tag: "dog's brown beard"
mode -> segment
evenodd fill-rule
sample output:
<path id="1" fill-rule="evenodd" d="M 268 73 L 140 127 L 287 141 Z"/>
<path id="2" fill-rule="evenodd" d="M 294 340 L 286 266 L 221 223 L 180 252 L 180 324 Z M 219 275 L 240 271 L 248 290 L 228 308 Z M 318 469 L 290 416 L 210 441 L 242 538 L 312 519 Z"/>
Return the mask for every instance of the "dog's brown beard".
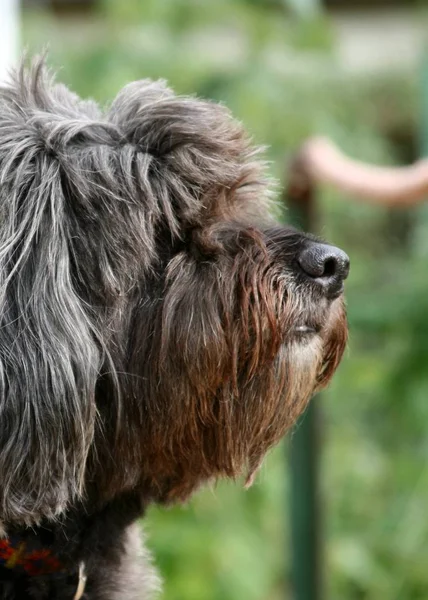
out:
<path id="1" fill-rule="evenodd" d="M 247 485 L 251 484 L 266 452 L 277 443 L 302 412 L 313 393 L 327 384 L 339 363 L 346 343 L 347 331 L 343 300 L 339 298 L 331 302 L 316 295 L 310 286 L 294 285 L 291 272 L 287 272 L 285 265 L 273 260 L 259 233 L 248 230 L 240 232 L 239 251 L 217 256 L 216 261 L 204 263 L 185 252 L 176 255 L 169 265 L 164 295 L 156 308 L 143 319 L 152 326 L 139 333 L 153 342 L 132 355 L 138 357 L 140 373 L 142 363 L 147 365 L 143 378 L 133 380 L 134 415 L 127 417 L 127 423 L 142 423 L 133 430 L 128 428 L 121 446 L 129 456 L 132 446 L 134 473 L 145 496 L 161 502 L 184 501 L 202 482 L 221 477 L 245 477 Z M 130 365 L 129 370 L 135 372 L 138 365 Z M 139 315 L 136 320 L 141 324 L 143 315 Z"/>
<path id="2" fill-rule="evenodd" d="M 215 391 L 197 386 L 186 396 L 185 388 L 192 384 L 175 380 L 170 393 L 176 393 L 175 401 L 182 406 L 181 415 L 175 414 L 171 420 L 151 423 L 145 447 L 145 455 L 141 470 L 145 474 L 144 483 L 158 501 L 173 501 L 186 499 L 199 484 L 213 478 L 246 476 L 246 485 L 250 485 L 267 451 L 280 440 L 304 410 L 313 393 L 328 383 L 341 357 L 346 341 L 345 317 L 342 304 L 339 299 L 335 308 L 335 327 L 331 330 L 324 330 L 307 340 L 292 339 L 280 345 L 274 358 L 258 368 L 255 376 L 244 379 L 244 375 L 238 375 L 239 384 L 237 389 L 231 376 Z M 212 373 L 212 381 L 217 377 Z"/>

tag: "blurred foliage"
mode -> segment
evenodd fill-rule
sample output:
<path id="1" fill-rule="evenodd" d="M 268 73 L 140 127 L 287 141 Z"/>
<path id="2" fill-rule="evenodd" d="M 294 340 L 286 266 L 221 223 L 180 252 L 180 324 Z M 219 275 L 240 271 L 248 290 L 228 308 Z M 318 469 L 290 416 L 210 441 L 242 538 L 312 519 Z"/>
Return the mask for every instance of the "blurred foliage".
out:
<path id="1" fill-rule="evenodd" d="M 347 249 L 352 261 L 352 274 L 347 287 L 351 334 L 349 351 L 328 393 L 323 395 L 325 435 L 322 475 L 326 510 L 327 599 L 333 600 L 420 600 L 428 598 L 428 467 L 428 279 L 425 272 L 428 259 L 428 224 L 419 211 L 392 212 L 346 200 L 325 189 L 320 198 L 320 234 Z M 391 164 L 413 158 L 417 150 L 418 80 L 399 75 L 374 79 L 344 73 L 336 64 L 334 31 L 325 15 L 306 10 L 306 19 L 299 18 L 299 1 L 274 0 L 123 0 L 104 0 L 98 13 L 89 18 L 59 19 L 40 11 L 25 11 L 24 41 L 30 52 L 39 51 L 49 42 L 51 64 L 62 67 L 61 78 L 81 94 L 106 102 L 128 81 L 141 77 L 166 78 L 177 92 L 198 94 L 226 103 L 245 124 L 259 143 L 267 144 L 274 174 L 282 180 L 288 157 L 307 135 L 326 133 L 351 154 L 365 160 Z M 290 597 L 286 453 L 283 445 L 270 455 L 256 485 L 248 493 L 232 483 L 221 483 L 214 489 L 200 492 L 188 506 L 169 509 L 151 508 L 145 526 L 151 547 L 165 580 L 165 600 L 275 600 Z"/>

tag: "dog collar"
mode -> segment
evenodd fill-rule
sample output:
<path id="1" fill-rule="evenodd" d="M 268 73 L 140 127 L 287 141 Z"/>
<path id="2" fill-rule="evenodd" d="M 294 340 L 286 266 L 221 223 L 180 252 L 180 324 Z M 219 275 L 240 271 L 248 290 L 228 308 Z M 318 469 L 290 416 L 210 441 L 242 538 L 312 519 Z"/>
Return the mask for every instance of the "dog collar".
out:
<path id="1" fill-rule="evenodd" d="M 60 560 L 54 555 L 49 547 L 45 547 L 40 544 L 36 538 L 24 538 L 13 535 L 4 539 L 0 539 L 0 566 L 5 568 L 22 572 L 29 576 L 37 576 L 61 572 L 64 571 L 64 567 Z"/>
<path id="2" fill-rule="evenodd" d="M 43 546 L 35 535 L 34 537 L 26 536 L 25 538 L 18 535 L 10 535 L 12 536 L 0 540 L 0 567 L 8 570 L 16 576 L 24 575 L 22 576 L 33 577 L 50 575 L 54 576 L 66 573 L 67 570 L 59 558 L 54 554 L 49 546 Z M 81 562 L 79 566 L 76 591 L 73 600 L 79 600 L 82 598 L 86 585 L 85 563 Z"/>

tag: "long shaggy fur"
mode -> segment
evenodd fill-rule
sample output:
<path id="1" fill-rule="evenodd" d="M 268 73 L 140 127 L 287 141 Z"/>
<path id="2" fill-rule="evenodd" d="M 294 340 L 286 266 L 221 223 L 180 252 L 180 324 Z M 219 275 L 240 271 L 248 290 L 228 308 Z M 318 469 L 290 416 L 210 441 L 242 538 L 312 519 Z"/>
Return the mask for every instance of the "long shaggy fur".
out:
<path id="1" fill-rule="evenodd" d="M 267 450 L 280 439 L 302 411 L 313 392 L 327 383 L 339 362 L 346 340 L 346 325 L 342 299 L 329 301 L 295 271 L 295 256 L 308 240 L 307 236 L 271 223 L 267 211 L 269 191 L 257 150 L 225 108 L 209 102 L 175 96 L 163 83 L 140 81 L 125 87 L 105 114 L 93 102 L 83 102 L 62 85 L 54 84 L 41 61 L 21 69 L 9 86 L 0 88 L 0 423 L 0 517 L 6 529 L 41 526 L 52 529 L 58 549 L 74 566 L 84 559 L 89 571 L 87 599 L 139 598 L 139 591 L 127 583 L 120 556 L 126 556 L 127 529 L 148 503 L 184 500 L 198 485 L 212 478 L 246 476 L 249 483 Z M 295 336 L 296 324 L 312 322 L 318 334 L 308 341 Z M 108 551 L 103 530 L 117 528 L 116 551 Z M 107 572 L 118 577 L 103 587 Z M 36 586 L 32 598 L 46 597 Z"/>

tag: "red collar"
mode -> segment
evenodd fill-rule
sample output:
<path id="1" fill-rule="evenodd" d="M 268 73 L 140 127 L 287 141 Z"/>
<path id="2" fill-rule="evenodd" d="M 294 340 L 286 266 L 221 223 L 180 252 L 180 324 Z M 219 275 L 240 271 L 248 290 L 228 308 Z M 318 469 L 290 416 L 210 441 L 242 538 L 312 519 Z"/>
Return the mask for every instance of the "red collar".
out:
<path id="1" fill-rule="evenodd" d="M 65 570 L 64 566 L 58 558 L 52 552 L 51 548 L 47 546 L 43 546 L 38 540 L 36 536 L 31 537 L 12 536 L 4 539 L 0 539 L 0 566 L 8 569 L 21 571 L 29 576 L 34 576 L 43 575 L 61 572 Z"/>

